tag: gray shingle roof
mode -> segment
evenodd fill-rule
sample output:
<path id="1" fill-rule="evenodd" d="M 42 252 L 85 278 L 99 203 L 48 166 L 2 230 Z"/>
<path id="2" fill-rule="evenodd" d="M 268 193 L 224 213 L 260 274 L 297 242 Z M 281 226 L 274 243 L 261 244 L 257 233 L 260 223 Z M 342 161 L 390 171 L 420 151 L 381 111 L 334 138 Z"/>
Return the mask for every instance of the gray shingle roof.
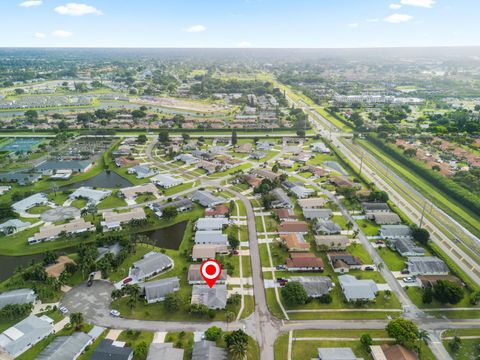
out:
<path id="1" fill-rule="evenodd" d="M 410 256 L 415 255 L 422 256 L 425 254 L 425 250 L 421 247 L 415 245 L 415 244 L 412 240 L 408 239 L 394 239 L 390 241 L 395 248 L 399 253 L 400 255 L 404 256 L 410 254 Z"/>
<path id="2" fill-rule="evenodd" d="M 341 229 L 340 225 L 339 225 L 334 222 L 330 220 L 318 219 L 315 225 L 315 230 L 317 234 L 325 233 L 328 234 L 333 234 L 340 233 Z"/>
<path id="3" fill-rule="evenodd" d="M 306 219 L 312 219 L 316 218 L 329 219 L 333 214 L 332 210 L 330 209 L 303 209 L 303 214 Z"/>
<path id="4" fill-rule="evenodd" d="M 9 354 L 14 357 L 18 356 L 22 353 L 53 332 L 53 326 L 47 322 L 33 315 L 30 316 L 21 321 L 3 332 L 0 336 L 0 347 L 4 349 Z"/>
<path id="5" fill-rule="evenodd" d="M 151 282 L 147 282 L 142 284 L 145 292 L 145 297 L 148 302 L 153 302 L 165 298 L 166 295 L 172 292 L 177 291 L 180 287 L 180 285 L 178 277 L 173 277 Z"/>
<path id="6" fill-rule="evenodd" d="M 380 231 L 380 235 L 385 238 L 407 237 L 411 236 L 411 228 L 405 225 L 382 225 Z"/>
<path id="7" fill-rule="evenodd" d="M 219 244 L 224 245 L 228 244 L 228 236 L 224 234 L 219 230 L 215 230 L 213 231 L 197 231 L 195 234 L 195 243 L 198 244 Z"/>
<path id="8" fill-rule="evenodd" d="M 12 304 L 22 304 L 33 303 L 36 299 L 35 292 L 31 289 L 17 289 L 0 294 L 0 310 L 7 305 Z"/>
<path id="9" fill-rule="evenodd" d="M 36 166 L 36 170 L 37 169 L 41 171 L 56 170 L 69 170 L 81 172 L 85 171 L 91 164 L 91 162 L 87 160 L 76 160 L 66 161 L 48 160 L 43 162 Z"/>
<path id="10" fill-rule="evenodd" d="M 37 193 L 35 194 L 30 196 L 17 202 L 12 205 L 13 209 L 18 212 L 22 212 L 27 210 L 37 205 L 47 203 L 48 199 L 44 193 Z"/>
<path id="11" fill-rule="evenodd" d="M 357 358 L 353 352 L 351 348 L 318 348 L 317 350 L 319 355 L 319 359 L 322 360 L 357 360 Z"/>
<path id="12" fill-rule="evenodd" d="M 440 259 L 436 257 L 430 256 L 428 257 L 409 257 L 407 263 L 408 269 L 411 274 L 421 274 L 425 275 L 434 274 L 448 274 L 449 270 L 446 264 Z"/>
<path id="13" fill-rule="evenodd" d="M 145 254 L 144 258 L 138 261 L 133 264 L 133 269 L 131 269 L 131 275 L 135 276 L 138 279 L 142 279 L 151 275 L 162 271 L 172 266 L 174 262 L 166 255 L 161 253 L 153 252 Z"/>
<path id="14" fill-rule="evenodd" d="M 203 340 L 204 341 L 194 343 L 192 355 L 192 360 L 227 360 L 227 350 L 217 347 L 215 343 L 211 341 Z"/>
<path id="15" fill-rule="evenodd" d="M 226 202 L 225 198 L 215 196 L 211 192 L 204 190 L 198 190 L 193 193 L 188 197 L 193 201 L 198 201 L 202 206 L 206 207 L 210 207 Z"/>
<path id="16" fill-rule="evenodd" d="M 128 360 L 133 352 L 132 348 L 114 346 L 112 340 L 107 339 L 100 341 L 100 343 L 95 349 L 89 360 Z"/>
<path id="17" fill-rule="evenodd" d="M 372 280 L 357 280 L 354 276 L 348 275 L 342 275 L 337 278 L 342 288 L 344 295 L 348 301 L 355 301 L 356 299 L 360 299 L 375 300 L 375 294 L 378 290 L 376 283 Z"/>
<path id="18" fill-rule="evenodd" d="M 69 336 L 61 336 L 57 337 L 37 356 L 36 360 L 66 360 L 73 359 L 81 353 L 85 348 L 85 347 L 91 343 L 92 339 L 90 336 L 82 332 L 76 332 Z"/>
<path id="19" fill-rule="evenodd" d="M 192 293 L 191 304 L 202 304 L 206 306 L 211 309 L 223 309 L 226 307 L 227 299 L 228 294 L 226 285 L 216 285 L 211 288 L 206 285 L 194 285 L 192 289 Z"/>
<path id="20" fill-rule="evenodd" d="M 147 358 L 147 360 L 183 360 L 184 350 L 177 348 L 173 348 L 173 343 L 152 343 L 150 346 Z"/>
<path id="21" fill-rule="evenodd" d="M 319 297 L 325 294 L 329 293 L 333 285 L 333 284 L 330 278 L 322 276 L 294 276 L 289 279 L 293 282 L 298 282 L 302 284 L 307 293 L 309 297 Z"/>
<path id="22" fill-rule="evenodd" d="M 365 212 L 389 212 L 390 210 L 388 204 L 384 203 L 369 202 L 365 202 L 361 204 Z"/>
<path id="23" fill-rule="evenodd" d="M 282 207 L 291 208 L 293 207 L 293 203 L 283 189 L 277 188 L 273 190 L 272 190 L 271 194 L 277 199 L 273 201 L 272 204 L 273 207 Z"/>

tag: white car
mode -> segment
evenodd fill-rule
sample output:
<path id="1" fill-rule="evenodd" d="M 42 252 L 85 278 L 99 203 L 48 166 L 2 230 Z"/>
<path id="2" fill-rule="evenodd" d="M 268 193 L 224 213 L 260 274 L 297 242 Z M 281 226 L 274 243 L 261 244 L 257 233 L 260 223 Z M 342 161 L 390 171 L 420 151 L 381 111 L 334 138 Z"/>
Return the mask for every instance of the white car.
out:
<path id="1" fill-rule="evenodd" d="M 59 311 L 63 314 L 64 314 L 68 313 L 68 309 L 64 306 L 63 306 L 59 308 Z"/>
<path id="2" fill-rule="evenodd" d="M 414 283 L 417 281 L 414 278 L 410 277 L 405 277 L 404 279 L 403 277 L 403 282 L 408 283 Z"/>
<path id="3" fill-rule="evenodd" d="M 114 317 L 118 317 L 120 316 L 120 312 L 116 310 L 111 310 L 110 313 L 110 315 Z"/>

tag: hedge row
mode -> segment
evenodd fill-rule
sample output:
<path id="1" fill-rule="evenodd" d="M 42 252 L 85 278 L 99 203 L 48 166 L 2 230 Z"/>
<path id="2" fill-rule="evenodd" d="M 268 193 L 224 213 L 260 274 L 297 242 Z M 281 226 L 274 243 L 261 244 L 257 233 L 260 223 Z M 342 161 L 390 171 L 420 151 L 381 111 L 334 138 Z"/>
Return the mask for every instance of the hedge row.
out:
<path id="1" fill-rule="evenodd" d="M 399 150 L 379 139 L 374 135 L 370 134 L 366 136 L 371 142 L 404 166 L 414 172 L 428 182 L 435 186 L 457 202 L 474 213 L 480 213 L 480 197 L 462 187 L 450 179 L 430 169 L 426 168 L 422 162 L 407 157 Z"/>

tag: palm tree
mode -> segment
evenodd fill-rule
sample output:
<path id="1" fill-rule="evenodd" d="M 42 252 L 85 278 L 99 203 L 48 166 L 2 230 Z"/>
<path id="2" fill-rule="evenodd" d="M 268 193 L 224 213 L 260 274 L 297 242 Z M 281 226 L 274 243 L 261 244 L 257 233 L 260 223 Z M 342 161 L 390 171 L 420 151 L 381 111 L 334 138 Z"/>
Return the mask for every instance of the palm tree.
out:
<path id="1" fill-rule="evenodd" d="M 236 341 L 229 347 L 229 351 L 233 360 L 242 360 L 246 358 L 248 347 L 248 343 L 247 343 L 243 341 Z"/>
<path id="2" fill-rule="evenodd" d="M 426 345 L 430 339 L 430 337 L 429 333 L 425 330 L 421 330 L 418 332 L 418 336 L 419 340 L 425 341 L 424 342 Z"/>
<path id="3" fill-rule="evenodd" d="M 231 312 L 227 312 L 226 315 L 227 329 L 228 331 L 228 326 L 230 322 L 234 321 L 236 316 L 235 317 L 235 313 Z"/>

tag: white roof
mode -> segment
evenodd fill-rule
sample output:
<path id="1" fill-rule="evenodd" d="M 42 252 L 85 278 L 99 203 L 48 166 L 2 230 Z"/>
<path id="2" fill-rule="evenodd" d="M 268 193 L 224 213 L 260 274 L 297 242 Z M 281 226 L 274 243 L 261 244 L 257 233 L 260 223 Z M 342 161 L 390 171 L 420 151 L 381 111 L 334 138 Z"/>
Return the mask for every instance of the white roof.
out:
<path id="1" fill-rule="evenodd" d="M 161 186 L 172 186 L 183 183 L 184 180 L 182 178 L 176 177 L 166 174 L 158 174 L 150 179 L 150 181 L 155 183 Z"/>
<path id="2" fill-rule="evenodd" d="M 81 187 L 76 190 L 70 195 L 70 198 L 76 198 L 81 197 L 86 198 L 92 202 L 97 203 L 112 193 L 110 190 L 98 190 L 88 187 Z"/>
<path id="3" fill-rule="evenodd" d="M 48 202 L 48 199 L 44 193 L 37 193 L 17 202 L 12 205 L 13 209 L 18 212 L 23 212 L 39 204 L 43 204 Z"/>
<path id="4" fill-rule="evenodd" d="M 227 225 L 229 221 L 227 218 L 199 218 L 196 225 L 197 230 L 218 230 L 222 229 L 224 225 Z"/>

